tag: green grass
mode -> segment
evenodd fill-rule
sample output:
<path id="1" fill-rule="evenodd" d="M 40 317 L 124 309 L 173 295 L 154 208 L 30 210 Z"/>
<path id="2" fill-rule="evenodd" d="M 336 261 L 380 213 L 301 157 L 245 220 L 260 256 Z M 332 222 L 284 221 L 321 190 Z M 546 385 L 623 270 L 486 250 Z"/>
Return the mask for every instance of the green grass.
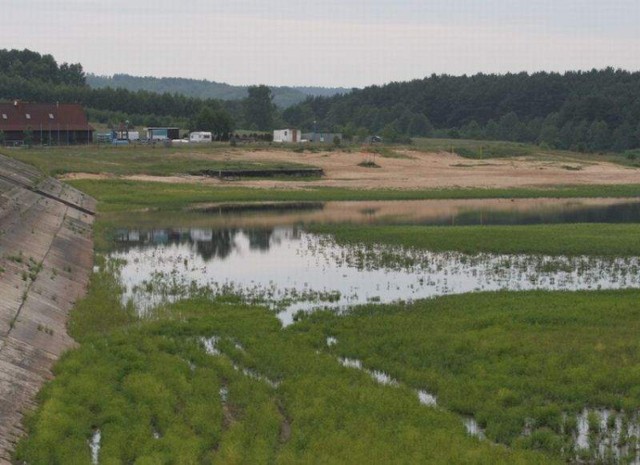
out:
<path id="1" fill-rule="evenodd" d="M 68 183 L 99 200 L 101 211 L 131 211 L 137 209 L 175 210 L 199 203 L 214 202 L 291 201 L 401 200 L 446 199 L 521 198 L 636 197 L 640 197 L 640 185 L 590 186 L 568 186 L 552 188 L 522 188 L 502 189 L 466 188 L 407 190 L 384 189 L 366 190 L 335 188 L 315 188 L 311 186 L 303 190 L 271 189 L 258 189 L 235 187 L 231 184 L 221 187 L 193 184 L 176 184 L 119 180 L 76 180 Z"/>
<path id="2" fill-rule="evenodd" d="M 407 148 L 427 152 L 452 152 L 469 159 L 487 159 L 517 157 L 528 157 L 540 160 L 555 161 L 564 161 L 587 164 L 604 161 L 632 167 L 640 167 L 640 162 L 633 151 L 622 153 L 609 152 L 605 153 L 585 153 L 545 148 L 533 144 L 503 141 L 495 141 L 460 139 L 415 138 L 412 145 Z"/>
<path id="3" fill-rule="evenodd" d="M 380 243 L 438 251 L 457 251 L 472 254 L 482 252 L 513 254 L 523 253 L 530 254 L 608 256 L 640 256 L 640 226 L 633 224 L 563 224 L 516 226 L 398 226 L 375 225 L 364 227 L 353 225 L 313 225 L 311 231 L 332 234 L 339 243 L 358 243 L 371 244 Z"/>
<path id="4" fill-rule="evenodd" d="M 453 152 L 463 157 L 472 159 L 499 158 L 534 155 L 544 151 L 535 145 L 522 143 L 499 141 L 489 141 L 458 139 L 445 139 L 417 138 L 413 140 L 413 146 L 416 150 L 431 152 Z"/>
<path id="5" fill-rule="evenodd" d="M 25 422 L 29 435 L 18 444 L 16 459 L 33 465 L 48 464 L 90 463 L 89 440 L 96 429 L 101 431 L 100 463 L 179 463 L 210 464 L 277 463 L 281 464 L 422 463 L 444 464 L 457 463 L 491 464 L 558 463 L 553 457 L 519 449 L 513 451 L 468 437 L 457 415 L 438 409 L 421 407 L 414 392 L 406 387 L 383 387 L 358 370 L 342 367 L 333 355 L 316 350 L 318 332 L 311 334 L 297 330 L 281 330 L 278 320 L 266 309 L 239 304 L 232 298 L 215 301 L 194 298 L 160 310 L 158 318 L 148 321 L 130 321 L 131 314 L 108 297 L 114 291 L 107 275 L 93 280 L 89 295 L 72 313 L 72 332 L 84 342 L 80 348 L 65 354 L 55 367 L 55 378 L 39 395 L 40 406 Z M 207 355 L 198 338 L 217 336 L 220 355 Z M 254 379 L 233 368 L 235 364 L 280 384 L 272 386 L 260 379 Z M 220 388 L 228 390 L 226 402 L 221 400 Z"/>
<path id="6" fill-rule="evenodd" d="M 329 350 L 337 355 L 359 359 L 370 369 L 382 370 L 418 389 L 426 389 L 436 395 L 440 405 L 455 412 L 473 415 L 486 429 L 487 435 L 494 440 L 514 446 L 535 447 L 557 451 L 570 440 L 562 432 L 563 414 L 576 414 L 586 407 L 623 410 L 631 417 L 640 407 L 640 342 L 637 336 L 640 326 L 640 290 L 602 292 L 512 292 L 469 294 L 422 301 L 410 306 L 392 305 L 359 307 L 342 318 L 328 312 L 312 315 L 291 329 L 314 339 L 318 347 L 324 346 L 326 336 L 337 337 L 338 343 Z M 521 436 L 527 418 L 534 425 L 531 437 Z M 536 438 L 547 437 L 543 443 L 534 442 Z"/>
<path id="7" fill-rule="evenodd" d="M 189 145 L 166 148 L 160 145 L 155 147 L 147 145 L 129 146 L 81 146 L 20 149 L 5 151 L 7 155 L 39 168 L 43 173 L 54 176 L 74 172 L 98 174 L 125 175 L 141 174 L 163 176 L 192 173 L 207 169 L 212 170 L 226 169 L 231 170 L 260 170 L 294 168 L 311 168 L 307 165 L 294 163 L 242 161 L 228 159 L 227 155 L 231 153 L 240 153 L 251 148 L 233 148 L 226 144 L 216 143 L 204 145 Z"/>

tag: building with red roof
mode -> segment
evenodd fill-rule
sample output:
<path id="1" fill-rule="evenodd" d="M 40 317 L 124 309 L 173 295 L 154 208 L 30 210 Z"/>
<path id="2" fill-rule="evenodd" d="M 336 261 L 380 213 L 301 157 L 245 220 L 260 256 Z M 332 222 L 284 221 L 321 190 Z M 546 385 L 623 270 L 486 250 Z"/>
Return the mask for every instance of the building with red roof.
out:
<path id="1" fill-rule="evenodd" d="M 21 144 L 30 137 L 33 144 L 57 145 L 86 144 L 92 141 L 94 129 L 89 123 L 85 112 L 82 106 L 78 104 L 55 104 L 31 103 L 15 100 L 7 103 L 0 103 L 0 130 L 4 136 L 4 143 L 11 145 Z"/>

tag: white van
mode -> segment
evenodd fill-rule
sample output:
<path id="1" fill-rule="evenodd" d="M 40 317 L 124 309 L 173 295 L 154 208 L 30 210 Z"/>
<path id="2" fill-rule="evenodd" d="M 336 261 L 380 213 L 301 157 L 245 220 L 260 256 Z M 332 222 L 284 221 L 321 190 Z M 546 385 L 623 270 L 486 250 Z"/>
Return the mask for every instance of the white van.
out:
<path id="1" fill-rule="evenodd" d="M 212 142 L 212 133 L 210 132 L 204 132 L 201 131 L 197 132 L 191 132 L 189 138 L 189 142 L 192 143 L 208 143 Z"/>

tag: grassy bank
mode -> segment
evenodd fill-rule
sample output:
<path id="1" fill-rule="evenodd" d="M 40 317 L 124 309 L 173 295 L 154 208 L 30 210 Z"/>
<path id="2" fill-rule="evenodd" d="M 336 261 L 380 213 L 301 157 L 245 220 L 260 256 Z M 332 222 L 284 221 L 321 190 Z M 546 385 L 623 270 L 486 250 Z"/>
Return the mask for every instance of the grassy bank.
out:
<path id="1" fill-rule="evenodd" d="M 607 162 L 634 167 L 640 166 L 637 155 L 632 152 L 624 153 L 609 152 L 605 153 L 585 153 L 547 148 L 532 144 L 515 142 L 462 139 L 420 138 L 413 138 L 413 144 L 407 148 L 428 152 L 453 152 L 465 158 L 477 160 L 516 157 L 527 157 L 542 160 L 556 161 L 560 160 L 587 165 L 599 162 Z"/>
<path id="2" fill-rule="evenodd" d="M 217 186 L 197 184 L 175 184 L 151 182 L 139 182 L 119 180 L 77 180 L 69 183 L 75 187 L 99 200 L 101 211 L 128 211 L 139 209 L 175 210 L 199 203 L 217 202 L 284 201 L 336 201 L 359 200 L 407 200 L 452 199 L 515 198 L 553 198 L 640 197 L 640 185 L 590 186 L 569 186 L 553 188 L 528 188 L 494 189 L 474 188 L 407 190 L 384 189 L 368 190 L 333 188 L 318 188 L 310 187 L 304 190 L 258 189 L 234 187 L 232 183 L 224 186 Z"/>
<path id="3" fill-rule="evenodd" d="M 94 276 L 89 297 L 72 312 L 73 335 L 83 342 L 80 348 L 66 354 L 56 366 L 56 378 L 40 394 L 40 408 L 25 421 L 29 435 L 18 446 L 17 459 L 33 464 L 91 463 L 90 440 L 100 431 L 99 463 L 191 463 L 196 464 L 293 463 L 426 463 L 441 464 L 460 463 L 489 464 L 560 463 L 551 455 L 492 446 L 467 435 L 458 416 L 445 410 L 420 406 L 415 392 L 405 386 L 381 386 L 364 372 L 341 366 L 333 354 L 317 350 L 318 338 L 328 320 L 313 330 L 281 330 L 278 320 L 266 309 L 243 305 L 230 298 L 218 302 L 195 298 L 163 309 L 155 320 L 133 322 L 127 309 L 103 296 L 114 295 L 113 275 L 103 272 Z M 207 353 L 205 339 L 211 344 Z"/>
<path id="4" fill-rule="evenodd" d="M 636 224 L 588 224 L 562 224 L 515 226 L 393 226 L 375 225 L 364 228 L 356 225 L 316 225 L 311 227 L 311 231 L 332 234 L 339 243 L 352 244 L 356 243 L 369 244 L 379 243 L 437 251 L 457 251 L 472 254 L 483 252 L 513 254 L 523 253 L 528 254 L 610 256 L 640 256 L 640 227 Z"/>
<path id="5" fill-rule="evenodd" d="M 325 346 L 326 336 L 334 337 L 339 341 L 328 350 L 336 355 L 360 359 L 365 367 L 383 371 L 417 389 L 425 389 L 437 396 L 439 404 L 458 413 L 472 415 L 485 427 L 488 437 L 507 444 L 557 451 L 564 447 L 567 458 L 572 458 L 570 439 L 577 429 L 575 415 L 587 407 L 612 409 L 626 412 L 628 423 L 640 408 L 640 372 L 638 368 L 640 344 L 636 335 L 640 327 L 639 290 L 616 292 L 583 292 L 573 293 L 541 292 L 470 294 L 423 301 L 410 306 L 387 305 L 361 307 L 342 317 L 329 313 L 314 314 L 291 329 L 315 340 L 317 347 Z M 596 429 L 606 429 L 595 420 Z"/>
<path id="6" fill-rule="evenodd" d="M 45 174 L 53 176 L 68 173 L 83 173 L 119 175 L 131 175 L 142 174 L 160 176 L 165 176 L 192 173 L 204 170 L 255 170 L 311 168 L 311 166 L 302 164 L 266 161 L 262 162 L 235 160 L 229 160 L 228 154 L 240 151 L 224 144 L 190 145 L 165 148 L 161 145 L 155 146 L 147 145 L 113 146 L 93 145 L 89 146 L 39 147 L 8 150 L 6 154 L 14 158 L 37 167 Z M 242 150 L 248 150 L 245 146 Z"/>

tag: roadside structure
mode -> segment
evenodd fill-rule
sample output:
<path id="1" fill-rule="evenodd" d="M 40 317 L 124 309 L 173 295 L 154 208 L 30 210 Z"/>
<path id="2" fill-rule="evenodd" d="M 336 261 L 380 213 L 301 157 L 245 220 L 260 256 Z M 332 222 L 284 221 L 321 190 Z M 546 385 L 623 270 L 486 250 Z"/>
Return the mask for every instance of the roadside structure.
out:
<path id="1" fill-rule="evenodd" d="M 149 141 L 163 141 L 170 140 L 179 139 L 179 128 L 175 127 L 149 127 L 145 128 L 146 136 Z"/>
<path id="2" fill-rule="evenodd" d="M 294 143 L 301 142 L 303 138 L 301 132 L 297 129 L 292 129 L 287 129 L 274 130 L 273 135 L 273 142 L 280 143 Z"/>
<path id="3" fill-rule="evenodd" d="M 94 129 L 89 123 L 85 112 L 82 106 L 78 104 L 40 103 L 32 103 L 15 100 L 11 102 L 0 103 L 0 130 L 3 135 L 3 144 L 8 145 L 36 144 L 55 145 L 87 144 L 92 141 Z"/>
<path id="4" fill-rule="evenodd" d="M 333 143 L 336 138 L 336 136 L 341 143 L 343 138 L 342 133 L 331 133 L 313 132 L 310 133 L 306 133 L 302 134 L 302 139 L 310 142 L 319 143 Z"/>

